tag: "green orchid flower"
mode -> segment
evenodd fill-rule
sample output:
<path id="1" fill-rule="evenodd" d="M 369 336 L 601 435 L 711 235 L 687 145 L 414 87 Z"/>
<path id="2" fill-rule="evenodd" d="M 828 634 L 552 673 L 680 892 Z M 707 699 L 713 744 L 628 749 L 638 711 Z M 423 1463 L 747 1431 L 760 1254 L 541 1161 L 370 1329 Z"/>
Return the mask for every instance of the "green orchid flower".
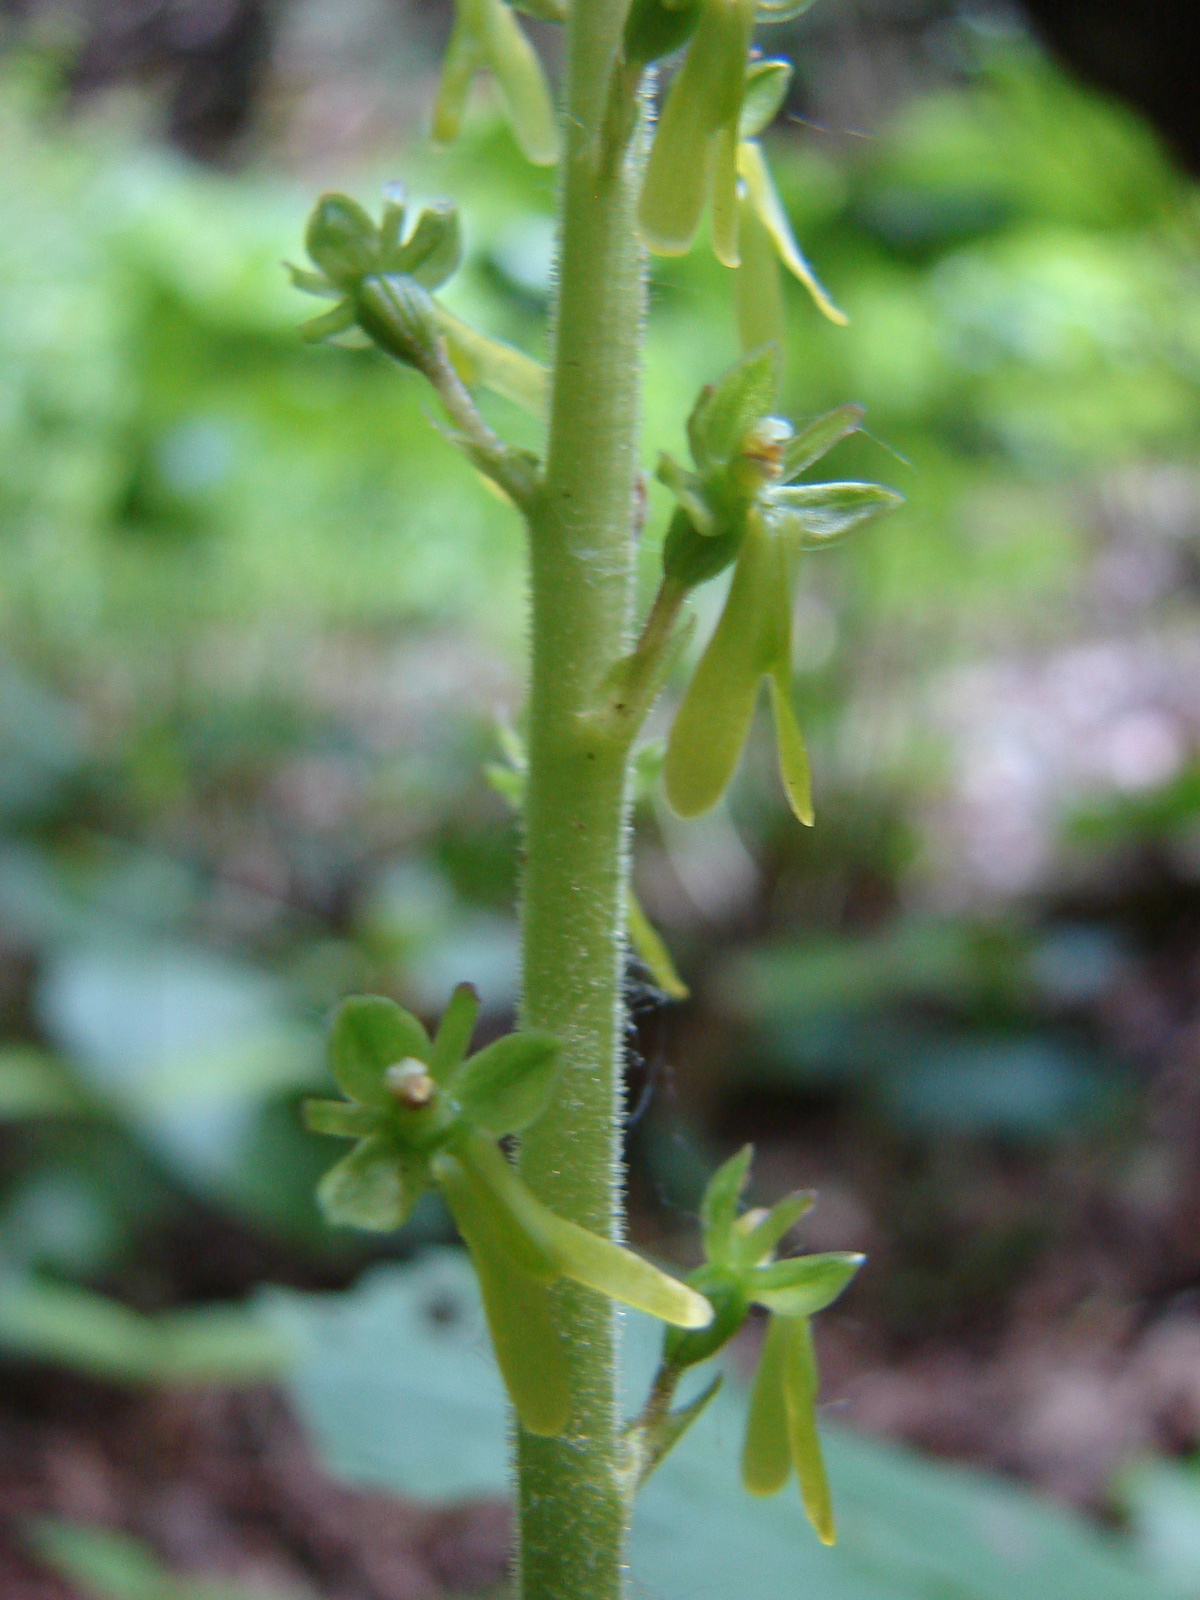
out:
<path id="1" fill-rule="evenodd" d="M 560 1054 L 557 1040 L 533 1030 L 509 1034 L 468 1056 L 479 1003 L 470 985 L 458 986 L 432 1041 L 417 1018 L 384 997 L 355 997 L 341 1003 L 328 1042 L 331 1070 L 347 1099 L 306 1101 L 303 1114 L 311 1130 L 354 1140 L 354 1148 L 321 1179 L 317 1197 L 330 1223 L 379 1231 L 393 1231 L 407 1219 L 424 1189 L 439 1188 L 472 1255 L 498 1363 L 520 1422 L 532 1434 L 557 1434 L 566 1426 L 571 1406 L 569 1363 L 555 1328 L 548 1287 L 567 1278 L 681 1327 L 703 1327 L 713 1312 L 704 1297 L 620 1246 L 557 1217 L 526 1188 L 496 1141 L 526 1129 L 543 1114 L 553 1089 Z"/>
<path id="2" fill-rule="evenodd" d="M 560 152 L 560 133 L 548 84 L 539 58 L 505 0 L 456 0 L 454 24 L 443 65 L 432 115 L 432 135 L 440 143 L 452 142 L 458 136 L 470 83 L 478 71 L 489 70 L 495 75 L 516 140 L 526 158 L 536 165 L 553 165 Z"/>
<path id="3" fill-rule="evenodd" d="M 802 551 L 824 547 L 865 520 L 899 505 L 903 497 L 889 488 L 855 481 L 795 485 L 794 480 L 861 424 L 862 408 L 846 404 L 797 429 L 770 413 L 779 380 L 779 356 L 773 345 L 744 356 L 718 383 L 704 389 L 687 423 L 694 473 L 663 456 L 657 474 L 679 501 L 663 547 L 663 584 L 683 593 L 734 564 L 733 578 L 721 616 L 684 695 L 669 736 L 663 769 L 667 798 L 679 816 L 694 816 L 713 806 L 725 790 L 742 749 L 764 677 L 769 684 L 781 776 L 791 809 L 806 826 L 813 822 L 809 764 L 804 740 L 791 701 L 791 616 L 796 562 Z"/>
<path id="4" fill-rule="evenodd" d="M 317 271 L 289 267 L 292 282 L 300 290 L 338 302 L 329 310 L 305 323 L 301 331 L 310 343 L 357 331 L 397 360 L 437 380 L 440 352 L 444 351 L 460 380 L 468 386 L 483 385 L 538 416 L 545 412 L 548 384 L 545 368 L 519 350 L 477 332 L 446 311 L 432 296 L 457 270 L 463 253 L 457 210 L 446 202 L 424 207 L 406 232 L 406 202 L 401 186 L 389 184 L 380 226 L 376 226 L 363 208 L 344 194 L 326 194 L 319 199 L 306 226 L 306 247 Z"/>
<path id="5" fill-rule="evenodd" d="M 753 1305 L 769 1311 L 767 1332 L 752 1389 L 742 1460 L 743 1484 L 753 1494 L 777 1493 L 795 1469 L 805 1510 L 819 1538 L 828 1545 L 835 1541 L 831 1504 L 814 1417 L 817 1382 L 809 1319 L 837 1299 L 865 1260 L 860 1254 L 837 1252 L 775 1260 L 775 1251 L 785 1235 L 811 1207 L 815 1197 L 806 1191 L 790 1195 L 770 1209 L 737 1213 L 754 1150 L 748 1145 L 720 1167 L 708 1185 L 701 1208 L 705 1261 L 686 1280 L 712 1302 L 715 1317 L 703 1330 L 667 1329 L 656 1392 L 669 1395 L 682 1372 L 716 1354 L 744 1324 Z M 661 1456 L 660 1437 L 669 1433 L 671 1444 L 711 1393 L 711 1386 L 692 1406 L 674 1414 L 657 1405 L 639 1442 L 650 1467 Z"/>

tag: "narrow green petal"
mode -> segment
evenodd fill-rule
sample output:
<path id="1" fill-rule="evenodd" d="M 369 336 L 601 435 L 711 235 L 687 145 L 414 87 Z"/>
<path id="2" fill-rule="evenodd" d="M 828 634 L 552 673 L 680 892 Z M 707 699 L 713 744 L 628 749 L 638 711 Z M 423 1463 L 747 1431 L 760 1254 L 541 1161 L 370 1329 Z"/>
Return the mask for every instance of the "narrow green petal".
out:
<path id="1" fill-rule="evenodd" d="M 312 271 L 298 267 L 286 261 L 284 265 L 292 286 L 303 292 L 315 295 L 322 298 L 337 300 L 342 298 L 344 290 L 330 281 L 323 273 Z"/>
<path id="2" fill-rule="evenodd" d="M 411 237 L 393 253 L 397 271 L 413 278 L 429 291 L 439 289 L 459 267 L 462 254 L 462 235 L 457 209 L 451 202 L 440 202 L 422 210 Z"/>
<path id="3" fill-rule="evenodd" d="M 376 1134 L 364 1139 L 345 1157 L 324 1175 L 317 1188 L 318 1203 L 327 1220 L 334 1225 L 355 1227 L 372 1231 L 389 1232 L 399 1228 L 411 1212 L 421 1188 L 404 1163 L 394 1143 L 385 1135 Z"/>
<path id="4" fill-rule="evenodd" d="M 798 1191 L 778 1202 L 763 1216 L 760 1212 L 747 1227 L 739 1224 L 735 1241 L 738 1264 L 744 1267 L 756 1266 L 770 1256 L 782 1239 L 799 1220 L 811 1210 L 816 1198 L 812 1191 Z"/>
<path id="5" fill-rule="evenodd" d="M 559 128 L 550 92 L 541 62 L 509 6 L 502 0 L 485 0 L 483 42 L 489 63 L 498 81 L 518 144 L 528 160 L 536 165 L 551 166 L 557 161 L 561 144 Z"/>
<path id="6" fill-rule="evenodd" d="M 772 239 L 743 190 L 738 200 L 740 264 L 735 280 L 735 312 L 741 349 L 749 351 L 768 344 L 783 348 L 786 337 L 786 312 L 779 266 Z"/>
<path id="7" fill-rule="evenodd" d="M 432 1049 L 421 1022 L 386 997 L 358 996 L 345 999 L 335 1012 L 328 1045 L 331 1070 L 340 1087 L 353 1100 L 376 1109 L 394 1109 L 394 1102 L 383 1082 L 384 1071 L 392 1064 L 410 1057 L 427 1062 Z"/>
<path id="8" fill-rule="evenodd" d="M 756 141 L 742 140 L 738 152 L 738 171 L 745 185 L 750 200 L 770 236 L 781 259 L 790 272 L 805 286 L 817 307 L 828 319 L 840 325 L 845 325 L 848 319 L 833 303 L 815 276 L 796 244 L 788 219 L 776 192 L 761 148 Z"/>
<path id="9" fill-rule="evenodd" d="M 769 678 L 776 737 L 777 753 L 782 781 L 792 811 L 803 825 L 812 826 L 814 821 L 810 768 L 805 742 L 792 706 L 789 661 L 784 657 L 778 661 Z"/>
<path id="10" fill-rule="evenodd" d="M 791 1471 L 791 1459 L 783 1385 L 787 1332 L 786 1323 L 772 1315 L 769 1321 L 749 1400 L 747 1424 L 741 1460 L 742 1482 L 748 1493 L 758 1496 L 774 1495 L 783 1487 Z"/>
<path id="11" fill-rule="evenodd" d="M 697 231 L 709 191 L 715 154 L 712 125 L 702 86 L 694 85 L 695 73 L 689 73 L 696 41 L 668 93 L 650 151 L 638 205 L 638 225 L 649 249 L 661 255 L 678 255 L 687 252 Z"/>
<path id="12" fill-rule="evenodd" d="M 855 1275 L 865 1258 L 857 1253 L 836 1252 L 788 1259 L 755 1269 L 750 1276 L 748 1291 L 751 1299 L 782 1315 L 796 1317 L 808 1317 L 826 1308 L 838 1298 Z"/>
<path id="13" fill-rule="evenodd" d="M 311 1132 L 345 1138 L 362 1138 L 373 1132 L 380 1120 L 378 1112 L 365 1106 L 339 1101 L 310 1099 L 304 1101 L 301 1109 L 304 1124 Z"/>
<path id="14" fill-rule="evenodd" d="M 549 382 L 547 370 L 543 365 L 513 346 L 480 333 L 446 311 L 435 302 L 435 315 L 452 361 L 462 381 L 470 387 L 481 385 L 511 401 L 535 417 L 544 417 L 548 410 Z"/>
<path id="15" fill-rule="evenodd" d="M 861 425 L 865 410 L 861 405 L 849 403 L 815 418 L 798 429 L 784 447 L 783 481 L 788 483 L 822 458 L 840 440 L 855 432 Z"/>
<path id="16" fill-rule="evenodd" d="M 458 137 L 471 80 L 482 64 L 481 48 L 464 8 L 460 4 L 456 9 L 456 18 L 441 68 L 431 121 L 431 135 L 436 143 L 451 143 Z"/>
<path id="17" fill-rule="evenodd" d="M 434 1039 L 429 1059 L 430 1073 L 437 1083 L 444 1084 L 453 1070 L 460 1064 L 466 1055 L 474 1030 L 480 1002 L 475 988 L 470 983 L 460 983 L 455 988 L 443 1014 Z"/>
<path id="18" fill-rule="evenodd" d="M 496 1214 L 462 1166 L 450 1156 L 438 1157 L 435 1168 L 442 1190 L 475 1266 L 496 1359 L 521 1424 L 530 1433 L 545 1435 L 559 1434 L 567 1424 L 570 1407 L 568 1367 L 560 1338 L 555 1327 L 547 1287 L 517 1268 L 509 1251 L 506 1233 L 496 1227 Z"/>
<path id="19" fill-rule="evenodd" d="M 760 681 L 771 665 L 772 655 L 765 648 L 765 625 L 776 597 L 771 588 L 776 565 L 763 528 L 749 517 L 725 607 L 687 690 L 670 733 L 664 767 L 666 799 L 681 817 L 698 815 L 716 803 L 727 786 L 743 746 L 757 698 Z"/>
<path id="20" fill-rule="evenodd" d="M 741 111 L 738 122 L 738 132 L 742 139 L 755 139 L 774 120 L 785 100 L 793 75 L 793 68 L 786 59 L 762 59 L 751 62 L 747 70 Z"/>
<path id="21" fill-rule="evenodd" d="M 348 298 L 341 301 L 328 311 L 305 321 L 300 327 L 301 338 L 307 343 L 316 343 L 348 331 L 356 325 L 357 317 L 354 302 Z"/>
<path id="22" fill-rule="evenodd" d="M 706 1298 L 630 1251 L 558 1217 L 536 1199 L 492 1142 L 473 1135 L 459 1146 L 459 1158 L 488 1189 L 516 1226 L 552 1261 L 557 1273 L 680 1327 L 706 1327 L 712 1318 L 712 1307 Z"/>
<path id="23" fill-rule="evenodd" d="M 406 209 L 406 192 L 403 184 L 393 180 L 384 186 L 384 202 L 379 231 L 379 240 L 381 263 L 385 271 L 395 270 L 392 263 L 395 252 L 399 250 L 404 228 Z"/>
<path id="24" fill-rule="evenodd" d="M 711 1262 L 726 1262 L 732 1254 L 739 1203 L 746 1184 L 753 1156 L 753 1145 L 748 1143 L 720 1166 L 709 1180 L 701 1200 L 700 1215 L 705 1256 Z"/>
<path id="25" fill-rule="evenodd" d="M 501 1037 L 464 1062 L 450 1078 L 448 1090 L 471 1122 L 499 1137 L 524 1130 L 543 1115 L 551 1096 L 559 1061 L 560 1047 L 557 1039 L 544 1033 L 523 1030 Z"/>
<path id="26" fill-rule="evenodd" d="M 810 1327 L 807 1318 L 772 1318 L 772 1323 L 779 1321 L 786 1331 L 783 1382 L 788 1437 L 792 1461 L 797 1473 L 802 1501 L 809 1520 L 822 1543 L 830 1546 L 836 1541 L 831 1502 L 815 1418 L 818 1379 Z"/>
<path id="27" fill-rule="evenodd" d="M 658 932 L 646 916 L 631 889 L 627 898 L 626 925 L 630 945 L 659 989 L 670 999 L 680 1001 L 687 999 L 690 992 L 679 976 L 666 946 Z"/>
<path id="28" fill-rule="evenodd" d="M 716 133 L 712 185 L 711 235 L 714 254 L 721 263 L 731 269 L 740 265 L 737 157 L 737 126 L 726 124 Z"/>

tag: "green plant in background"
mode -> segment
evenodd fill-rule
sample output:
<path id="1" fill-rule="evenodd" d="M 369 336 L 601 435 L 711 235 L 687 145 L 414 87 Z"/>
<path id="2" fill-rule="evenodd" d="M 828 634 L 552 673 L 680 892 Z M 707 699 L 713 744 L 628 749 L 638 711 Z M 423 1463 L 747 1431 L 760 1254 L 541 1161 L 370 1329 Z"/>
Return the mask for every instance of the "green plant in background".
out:
<path id="1" fill-rule="evenodd" d="M 817 1389 L 805 1317 L 835 1294 L 854 1268 L 830 1263 L 765 1265 L 788 1209 L 740 1234 L 734 1215 L 740 1184 L 724 1173 L 710 1202 L 708 1300 L 660 1275 L 621 1249 L 621 976 L 630 906 L 625 843 L 635 742 L 654 698 L 688 637 L 679 615 L 689 591 L 734 566 L 726 610 L 687 692 L 666 752 L 666 793 L 681 813 L 698 813 L 719 800 L 736 762 L 763 676 L 770 681 L 784 783 L 796 814 L 811 821 L 807 753 L 790 701 L 791 564 L 806 545 L 826 542 L 899 498 L 870 484 L 789 485 L 859 420 L 847 409 L 797 432 L 775 415 L 781 359 L 767 344 L 702 392 L 687 425 L 696 474 L 664 462 L 662 474 L 679 499 L 657 599 L 632 647 L 646 249 L 685 251 L 709 205 L 714 253 L 726 267 L 740 266 L 743 214 L 806 276 L 753 138 L 780 105 L 787 65 L 751 60 L 753 25 L 804 9 L 722 0 L 673 7 L 660 0 L 578 0 L 568 19 L 549 426 L 545 457 L 506 444 L 477 412 L 469 387 L 521 362 L 477 335 L 469 349 L 432 298 L 458 263 L 458 225 L 449 206 L 424 211 L 406 234 L 403 207 L 389 200 L 378 228 L 353 200 L 327 194 L 313 212 L 305 240 L 317 274 L 294 271 L 295 283 L 338 302 L 308 327 L 310 338 L 355 331 L 429 380 L 449 419 L 447 436 L 522 514 L 529 536 L 532 652 L 522 792 L 525 855 L 522 885 L 522 1033 L 464 1060 L 474 1009 L 460 988 L 432 1045 L 411 1017 L 382 1001 L 349 1002 L 334 1027 L 332 1065 L 353 1104 L 312 1106 L 311 1124 L 360 1141 L 321 1189 L 330 1216 L 374 1227 L 398 1225 L 423 1184 L 440 1187 L 472 1252 L 498 1358 L 518 1414 L 519 1580 L 525 1600 L 599 1600 L 621 1593 L 637 1440 L 658 1460 L 687 1422 L 667 1416 L 652 1433 L 624 1434 L 616 1413 L 617 1331 L 611 1299 L 629 1300 L 694 1333 L 666 1346 L 667 1370 L 692 1364 L 728 1340 L 755 1299 L 775 1311 L 751 1423 L 746 1480 L 756 1491 L 779 1486 L 778 1441 L 784 1437 L 820 1537 L 833 1536 L 812 1420 Z M 460 5 L 434 118 L 439 138 L 455 132 L 469 78 L 481 64 L 496 72 L 520 144 L 535 161 L 554 156 L 543 77 L 504 0 Z M 688 50 L 650 144 L 647 68 L 686 44 Z M 519 1177 L 494 1140 L 520 1133 Z M 784 1401 L 784 1433 L 765 1420 Z"/>

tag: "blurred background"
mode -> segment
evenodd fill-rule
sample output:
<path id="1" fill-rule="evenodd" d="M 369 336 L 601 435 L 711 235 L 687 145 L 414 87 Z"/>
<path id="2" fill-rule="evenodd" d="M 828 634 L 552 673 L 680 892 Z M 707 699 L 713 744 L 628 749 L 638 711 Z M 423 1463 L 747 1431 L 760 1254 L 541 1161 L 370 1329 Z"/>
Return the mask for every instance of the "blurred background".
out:
<path id="1" fill-rule="evenodd" d="M 431 153 L 423 129 L 450 14 L 442 0 L 8 0 L 0 24 L 0 1584 L 12 1598 L 430 1600 L 499 1586 L 507 1547 L 502 1414 L 447 1217 L 433 1202 L 382 1243 L 327 1229 L 311 1196 L 334 1151 L 299 1127 L 298 1100 L 323 1082 L 323 1021 L 343 993 L 379 990 L 433 1019 L 460 978 L 480 987 L 487 1035 L 513 1022 L 517 827 L 486 776 L 500 722 L 519 718 L 525 617 L 520 527 L 429 428 L 418 383 L 370 351 L 303 347 L 295 330 L 312 306 L 286 284 L 314 195 L 337 186 L 374 209 L 386 179 L 459 201 L 470 252 L 446 302 L 479 325 L 544 356 L 554 180 L 525 166 L 484 89 L 459 147 Z M 763 42 L 798 65 L 770 155 L 798 237 L 850 326 L 831 327 L 789 286 L 788 414 L 863 401 L 869 432 L 839 446 L 830 468 L 902 488 L 903 511 L 806 565 L 796 609 L 797 697 L 814 756 L 817 828 L 793 823 L 759 728 L 725 806 L 684 825 L 651 792 L 638 804 L 635 883 L 692 994 L 671 1004 L 636 964 L 628 972 L 631 1230 L 641 1247 L 681 1267 L 695 1262 L 694 1206 L 714 1163 L 753 1138 L 757 1201 L 805 1185 L 821 1196 L 796 1245 L 866 1250 L 870 1264 L 817 1331 L 843 1544 L 818 1554 L 795 1506 L 744 1502 L 729 1475 L 669 1480 L 635 1555 L 638 1597 L 729 1593 L 761 1559 L 760 1594 L 887 1600 L 1200 1597 L 1200 190 L 1187 7 L 1042 0 L 1026 9 L 935 0 L 828 0 Z M 653 266 L 644 448 L 678 453 L 693 394 L 737 353 L 727 274 L 703 250 Z M 648 594 L 669 505 L 653 486 L 641 561 Z M 496 402 L 496 426 L 536 445 L 534 424 Z M 531 26 L 554 71 L 556 36 Z M 739 1536 L 752 1553 L 720 1577 Z"/>

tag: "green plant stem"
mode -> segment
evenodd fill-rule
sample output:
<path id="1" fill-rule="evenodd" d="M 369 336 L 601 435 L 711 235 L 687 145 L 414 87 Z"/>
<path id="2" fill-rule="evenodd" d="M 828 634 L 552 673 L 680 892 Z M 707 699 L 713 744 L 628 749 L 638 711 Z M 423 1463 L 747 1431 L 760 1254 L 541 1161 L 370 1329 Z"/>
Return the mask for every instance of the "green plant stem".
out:
<path id="1" fill-rule="evenodd" d="M 644 268 L 634 223 L 640 140 L 618 161 L 598 165 L 608 75 L 624 20 L 621 0 L 582 0 L 572 8 L 567 41 L 566 146 L 560 190 L 560 252 L 550 435 L 544 482 L 531 516 L 532 644 L 522 912 L 524 1025 L 556 1034 L 564 1046 L 560 1087 L 553 1106 L 522 1142 L 521 1172 L 536 1194 L 564 1217 L 612 1237 L 621 1232 L 621 998 L 628 796 L 627 739 L 617 738 L 591 715 L 628 636 L 633 588 L 635 490 Z M 611 1303 L 571 1285 L 557 1291 L 557 1322 L 570 1354 L 574 1410 L 566 1434 L 556 1438 L 518 1436 L 520 1592 L 524 1600 L 615 1600 L 622 1592 L 627 1506 L 622 1486 L 616 1395 L 617 1324 Z"/>

